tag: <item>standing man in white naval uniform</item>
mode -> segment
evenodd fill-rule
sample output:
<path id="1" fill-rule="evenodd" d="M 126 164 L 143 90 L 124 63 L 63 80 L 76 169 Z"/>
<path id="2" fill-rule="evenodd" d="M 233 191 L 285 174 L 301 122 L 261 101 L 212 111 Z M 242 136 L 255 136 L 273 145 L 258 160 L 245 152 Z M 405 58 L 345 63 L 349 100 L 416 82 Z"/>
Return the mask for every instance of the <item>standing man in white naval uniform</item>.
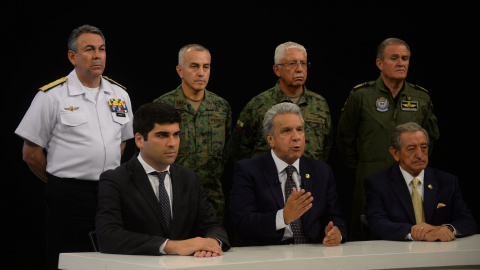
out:
<path id="1" fill-rule="evenodd" d="M 35 97 L 15 133 L 24 139 L 23 152 L 23 159 L 38 178 L 47 183 L 45 191 L 47 211 L 47 269 L 57 269 L 59 253 L 93 251 L 89 239 L 88 232 L 95 229 L 95 217 L 98 199 L 98 177 L 103 171 L 116 168 L 120 163 L 126 140 L 133 138 L 132 121 L 133 117 L 130 99 L 124 87 L 102 75 L 105 69 L 106 59 L 105 39 L 100 29 L 85 24 L 73 30 L 68 40 L 68 58 L 75 68 L 68 76 L 42 87 Z"/>

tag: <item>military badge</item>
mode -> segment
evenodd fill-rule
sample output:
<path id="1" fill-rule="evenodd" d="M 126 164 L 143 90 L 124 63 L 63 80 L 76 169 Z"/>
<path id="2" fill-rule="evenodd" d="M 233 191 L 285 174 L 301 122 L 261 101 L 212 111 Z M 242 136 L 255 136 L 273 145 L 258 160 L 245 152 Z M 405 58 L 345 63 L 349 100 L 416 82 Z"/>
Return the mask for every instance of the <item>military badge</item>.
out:
<path id="1" fill-rule="evenodd" d="M 242 131 L 244 123 L 239 120 L 238 119 L 235 127 L 235 128 L 240 131 Z"/>
<path id="2" fill-rule="evenodd" d="M 418 111 L 418 102 L 416 101 L 402 101 L 401 104 L 401 110 L 406 111 Z"/>
<path id="3" fill-rule="evenodd" d="M 111 109 L 111 111 L 117 114 L 117 116 L 124 117 L 125 117 L 125 113 L 129 112 L 128 111 L 128 109 L 126 103 L 123 99 L 113 98 L 111 98 L 108 102 L 109 105 Z"/>
<path id="4" fill-rule="evenodd" d="M 389 110 L 389 102 L 387 98 L 381 97 L 376 100 L 376 107 L 379 112 L 385 112 Z"/>

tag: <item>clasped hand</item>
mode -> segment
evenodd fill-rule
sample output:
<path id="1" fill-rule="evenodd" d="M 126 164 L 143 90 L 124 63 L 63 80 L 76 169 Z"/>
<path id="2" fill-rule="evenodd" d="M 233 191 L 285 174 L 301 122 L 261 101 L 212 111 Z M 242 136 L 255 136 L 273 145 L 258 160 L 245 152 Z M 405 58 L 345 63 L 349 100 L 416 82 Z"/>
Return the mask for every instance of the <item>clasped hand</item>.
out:
<path id="1" fill-rule="evenodd" d="M 447 227 L 441 226 L 433 226 L 429 224 L 425 223 L 422 223 L 412 226 L 411 231 L 411 236 L 413 240 L 422 241 L 436 241 L 438 240 L 443 242 L 455 240 L 455 236 Z"/>

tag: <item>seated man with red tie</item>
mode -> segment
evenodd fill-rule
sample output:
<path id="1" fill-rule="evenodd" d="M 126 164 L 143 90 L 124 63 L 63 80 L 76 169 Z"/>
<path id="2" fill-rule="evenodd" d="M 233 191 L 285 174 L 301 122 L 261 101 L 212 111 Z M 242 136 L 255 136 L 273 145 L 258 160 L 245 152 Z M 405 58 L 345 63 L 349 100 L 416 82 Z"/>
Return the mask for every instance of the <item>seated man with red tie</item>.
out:
<path id="1" fill-rule="evenodd" d="M 178 152 L 181 116 L 174 108 L 163 103 L 149 103 L 140 107 L 134 115 L 133 122 L 134 139 L 140 153 L 115 169 L 106 171 L 100 175 L 99 186 L 99 204 L 96 219 L 96 231 L 100 252 L 105 253 L 148 255 L 175 254 L 182 255 L 193 255 L 197 257 L 208 257 L 221 255 L 230 248 L 225 230 L 218 222 L 211 206 L 206 199 L 205 192 L 194 171 L 174 162 Z"/>
<path id="2" fill-rule="evenodd" d="M 273 106 L 266 112 L 263 122 L 264 133 L 271 149 L 268 153 L 255 157 L 237 161 L 234 165 L 233 185 L 230 196 L 230 207 L 233 224 L 239 235 L 239 245 L 247 246 L 252 245 L 264 245 L 322 243 L 328 246 L 336 246 L 346 241 L 346 226 L 341 214 L 335 182 L 331 168 L 326 163 L 303 156 L 305 145 L 305 129 L 301 110 L 296 104 L 285 102 Z"/>
<path id="3" fill-rule="evenodd" d="M 478 232 L 477 224 L 465 202 L 460 191 L 457 177 L 448 173 L 432 168 L 427 168 L 429 140 L 427 132 L 418 124 L 411 122 L 397 126 L 392 136 L 390 152 L 398 163 L 380 172 L 370 175 L 365 180 L 366 200 L 366 216 L 372 237 L 376 239 L 389 240 L 453 241 L 458 237 L 471 235 Z"/>

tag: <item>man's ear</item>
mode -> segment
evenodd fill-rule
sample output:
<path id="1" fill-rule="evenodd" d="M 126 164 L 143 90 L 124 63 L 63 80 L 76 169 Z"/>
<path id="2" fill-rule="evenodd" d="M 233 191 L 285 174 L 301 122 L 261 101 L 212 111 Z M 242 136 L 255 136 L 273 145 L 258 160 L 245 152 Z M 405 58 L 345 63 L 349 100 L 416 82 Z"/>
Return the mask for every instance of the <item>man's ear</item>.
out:
<path id="1" fill-rule="evenodd" d="M 266 137 L 269 144 L 271 148 L 272 149 L 276 148 L 275 147 L 274 137 L 269 134 L 267 134 Z"/>
<path id="2" fill-rule="evenodd" d="M 76 53 L 74 51 L 70 50 L 69 50 L 67 54 L 69 60 L 72 64 L 74 67 L 76 64 Z"/>
<path id="3" fill-rule="evenodd" d="M 143 136 L 139 133 L 137 132 L 134 137 L 135 143 L 138 148 L 141 149 L 143 148 L 143 144 L 144 140 Z"/>
<path id="4" fill-rule="evenodd" d="M 393 147 L 391 147 L 390 146 L 389 151 L 392 155 L 394 159 L 398 162 L 399 160 L 399 153 L 398 153 L 399 151 Z"/>

